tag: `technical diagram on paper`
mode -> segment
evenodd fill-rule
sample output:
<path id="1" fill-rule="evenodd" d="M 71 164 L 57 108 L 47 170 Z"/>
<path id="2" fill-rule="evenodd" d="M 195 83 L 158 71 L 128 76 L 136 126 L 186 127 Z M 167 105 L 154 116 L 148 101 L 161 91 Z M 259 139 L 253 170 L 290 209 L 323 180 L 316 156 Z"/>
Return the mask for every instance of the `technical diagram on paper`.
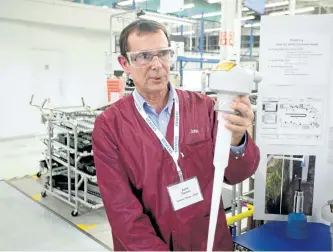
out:
<path id="1" fill-rule="evenodd" d="M 317 140 L 321 140 L 322 134 L 322 122 L 323 102 L 321 99 L 311 98 L 303 98 L 267 97 L 263 99 L 262 105 L 261 132 L 261 137 L 264 139 L 288 140 L 295 139 L 299 140 L 297 144 L 309 144 L 309 141 L 316 145 Z"/>

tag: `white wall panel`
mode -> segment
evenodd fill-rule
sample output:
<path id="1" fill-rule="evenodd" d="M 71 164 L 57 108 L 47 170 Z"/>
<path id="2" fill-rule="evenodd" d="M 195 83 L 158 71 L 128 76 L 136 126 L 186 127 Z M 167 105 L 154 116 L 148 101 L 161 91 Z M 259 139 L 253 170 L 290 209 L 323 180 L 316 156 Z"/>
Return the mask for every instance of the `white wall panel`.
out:
<path id="1" fill-rule="evenodd" d="M 44 98 L 50 98 L 54 103 L 63 105 L 80 104 L 80 97 L 84 97 L 88 105 L 95 106 L 106 104 L 105 56 L 108 51 L 109 43 L 109 37 L 107 32 L 98 32 L 90 30 L 77 29 L 5 20 L 0 20 L 0 33 L 2 38 L 0 42 L 0 86 L 1 90 L 0 109 L 2 118 L 0 125 L 0 138 L 14 137 L 39 133 L 44 129 L 40 122 L 40 112 L 35 108 L 29 106 L 30 95 L 34 93 L 37 101 L 41 102 Z M 113 63 L 114 67 L 120 68 L 115 58 Z"/>

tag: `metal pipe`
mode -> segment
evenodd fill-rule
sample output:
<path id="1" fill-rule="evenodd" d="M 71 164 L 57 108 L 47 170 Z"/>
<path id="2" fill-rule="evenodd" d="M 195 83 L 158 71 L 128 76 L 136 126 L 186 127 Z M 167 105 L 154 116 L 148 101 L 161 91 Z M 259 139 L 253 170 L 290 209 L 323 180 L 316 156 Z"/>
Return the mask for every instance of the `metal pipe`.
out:
<path id="1" fill-rule="evenodd" d="M 112 24 L 112 20 L 113 16 L 111 14 L 110 16 L 110 46 L 109 51 L 110 49 L 109 54 L 110 52 L 109 57 L 111 57 L 107 60 L 109 61 L 108 64 L 110 67 L 110 75 L 112 75 L 113 63 L 112 65 L 113 61 L 112 63 L 113 57 L 113 37 Z"/>
<path id="2" fill-rule="evenodd" d="M 292 159 L 288 160 L 290 161 L 289 170 L 289 182 L 291 182 L 293 178 L 293 160 Z"/>
<path id="3" fill-rule="evenodd" d="M 241 183 L 239 183 L 237 187 L 238 187 L 237 192 L 237 214 L 240 214 L 242 211 L 242 203 L 241 199 L 243 188 L 243 184 Z M 240 219 L 237 223 L 237 236 L 241 234 L 241 222 Z"/>
<path id="4" fill-rule="evenodd" d="M 306 183 L 308 179 L 309 163 L 309 156 L 307 155 L 308 156 L 304 156 L 304 160 L 303 167 L 301 167 L 302 171 L 302 174 L 301 179 L 302 183 Z"/>
<path id="5" fill-rule="evenodd" d="M 204 42 L 204 27 L 203 12 L 202 15 L 200 22 L 200 42 L 199 40 L 200 46 L 199 44 L 200 48 L 200 57 L 201 61 L 200 62 L 200 69 L 204 68 L 203 67 L 203 58 Z"/>
<path id="6" fill-rule="evenodd" d="M 280 200 L 280 214 L 282 214 L 282 201 L 283 191 L 284 175 L 284 168 L 285 160 L 283 155 L 282 164 L 282 169 L 281 182 L 281 186 L 280 193 L 281 191 Z"/>
<path id="7" fill-rule="evenodd" d="M 254 206 L 250 204 L 245 204 L 246 208 L 247 206 L 249 210 L 248 210 L 244 212 L 238 213 L 238 214 L 227 218 L 227 225 L 231 225 L 242 220 L 247 218 L 253 216 L 254 210 Z"/>
<path id="8" fill-rule="evenodd" d="M 254 38 L 253 37 L 253 28 L 254 30 L 253 26 L 253 22 L 251 23 L 250 32 L 250 59 L 252 59 L 253 49 Z"/>
<path id="9" fill-rule="evenodd" d="M 236 209 L 234 200 L 236 197 L 236 187 L 234 184 L 232 187 L 232 206 L 231 210 L 233 217 L 236 213 Z"/>
<path id="10" fill-rule="evenodd" d="M 75 210 L 79 211 L 78 198 L 78 164 L 77 160 L 78 154 L 78 128 L 76 125 L 73 130 L 74 130 L 74 171 L 75 179 L 74 177 L 75 183 Z M 67 186 L 71 186 L 70 184 Z"/>
<path id="11" fill-rule="evenodd" d="M 111 73 L 110 73 L 112 76 L 113 66 L 113 48 L 114 36 L 112 26 L 113 28 L 113 23 L 112 19 L 115 17 L 122 16 L 126 14 L 136 12 L 132 10 L 128 11 L 125 11 L 120 13 L 114 14 L 110 14 L 110 18 L 109 22 L 110 26 L 110 35 L 109 33 L 110 38 L 109 51 L 109 56 L 110 58 L 108 64 L 109 64 Z"/>

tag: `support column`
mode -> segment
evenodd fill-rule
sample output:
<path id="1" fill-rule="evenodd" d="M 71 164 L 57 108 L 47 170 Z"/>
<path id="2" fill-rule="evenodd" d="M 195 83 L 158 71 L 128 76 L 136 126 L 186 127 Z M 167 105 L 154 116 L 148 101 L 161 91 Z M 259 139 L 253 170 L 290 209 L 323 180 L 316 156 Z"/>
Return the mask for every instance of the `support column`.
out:
<path id="1" fill-rule="evenodd" d="M 220 59 L 223 60 L 230 60 L 234 55 L 233 56 L 234 49 L 235 31 L 234 26 L 236 15 L 236 9 L 237 1 L 233 0 L 221 0 L 221 31 L 225 36 L 226 41 L 227 41 L 226 45 L 222 45 L 220 48 Z M 232 43 L 230 46 L 229 41 L 230 43 L 229 37 L 232 36 Z"/>
<path id="2" fill-rule="evenodd" d="M 290 0 L 289 3 L 289 9 L 290 15 L 295 15 L 296 4 L 296 0 Z"/>
<path id="3" fill-rule="evenodd" d="M 203 69 L 203 59 L 204 43 L 204 25 L 203 12 L 202 15 L 200 22 L 200 42 L 199 40 L 200 46 L 199 44 L 200 52 L 200 69 Z"/>
<path id="4" fill-rule="evenodd" d="M 236 60 L 236 64 L 240 64 L 241 54 L 241 47 L 242 29 L 242 0 L 237 0 L 237 19 L 235 19 L 235 42 Z"/>

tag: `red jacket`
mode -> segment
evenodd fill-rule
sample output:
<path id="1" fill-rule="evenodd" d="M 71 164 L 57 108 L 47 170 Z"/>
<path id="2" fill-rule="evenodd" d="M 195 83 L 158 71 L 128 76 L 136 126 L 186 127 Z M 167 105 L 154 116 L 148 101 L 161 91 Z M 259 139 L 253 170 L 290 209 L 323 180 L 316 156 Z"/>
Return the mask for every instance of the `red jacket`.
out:
<path id="1" fill-rule="evenodd" d="M 197 176 L 204 199 L 203 201 L 177 211 L 173 210 L 167 190 L 167 186 L 178 183 L 179 179 L 173 160 L 167 151 L 162 149 L 162 145 L 136 109 L 132 95 L 121 99 L 106 110 L 97 118 L 92 136 L 95 165 L 97 172 L 98 183 L 108 218 L 111 226 L 115 251 L 126 250 L 148 250 L 153 251 L 188 250 L 206 250 L 214 169 L 213 163 L 214 145 L 217 127 L 217 123 L 213 100 L 205 96 L 192 92 L 177 90 L 180 104 L 180 150 L 183 154 L 179 159 L 179 165 L 184 173 L 184 180 Z M 235 184 L 243 181 L 254 173 L 258 165 L 260 157 L 259 150 L 249 136 L 244 157 L 237 159 L 231 154 L 229 164 L 225 172 L 225 177 L 228 183 Z M 221 204 L 214 246 L 214 250 L 232 251 L 232 239 L 227 226 L 223 204 Z M 172 112 L 166 138 L 173 147 L 173 130 L 174 120 Z M 199 129 L 199 134 L 189 134 L 192 128 Z"/>

